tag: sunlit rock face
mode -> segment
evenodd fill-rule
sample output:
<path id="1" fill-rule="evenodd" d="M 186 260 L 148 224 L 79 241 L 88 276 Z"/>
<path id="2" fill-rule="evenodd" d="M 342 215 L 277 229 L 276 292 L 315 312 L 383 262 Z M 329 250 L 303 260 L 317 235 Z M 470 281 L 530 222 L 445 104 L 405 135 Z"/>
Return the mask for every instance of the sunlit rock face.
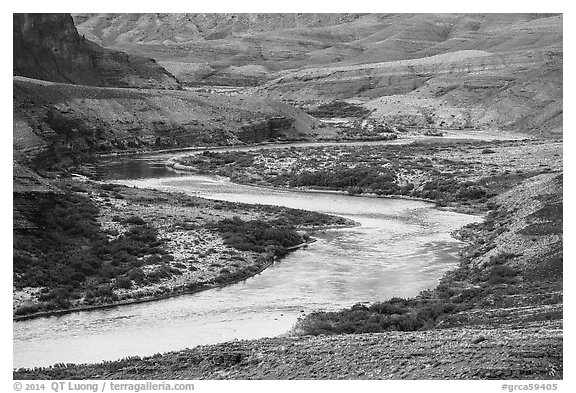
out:
<path id="1" fill-rule="evenodd" d="M 78 30 L 89 39 L 105 47 L 154 58 L 184 84 L 189 86 L 208 85 L 254 86 L 250 94 L 299 105 L 315 104 L 337 100 L 357 100 L 372 112 L 372 120 L 405 127 L 427 127 L 495 129 L 508 129 L 544 136 L 561 137 L 563 117 L 562 102 L 563 22 L 561 14 L 512 14 L 73 14 Z"/>

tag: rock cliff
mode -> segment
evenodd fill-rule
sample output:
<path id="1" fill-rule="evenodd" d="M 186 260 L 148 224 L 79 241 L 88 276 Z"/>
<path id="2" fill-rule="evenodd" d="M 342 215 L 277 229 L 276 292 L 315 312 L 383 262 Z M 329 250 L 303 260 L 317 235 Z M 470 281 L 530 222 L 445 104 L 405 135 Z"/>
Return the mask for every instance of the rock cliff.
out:
<path id="1" fill-rule="evenodd" d="M 99 86 L 158 88 L 174 89 L 179 88 L 179 82 L 169 73 L 151 59 L 130 55 L 98 46 L 78 34 L 72 18 L 69 14 L 15 14 L 13 16 L 13 74 L 32 78 L 65 83 Z"/>

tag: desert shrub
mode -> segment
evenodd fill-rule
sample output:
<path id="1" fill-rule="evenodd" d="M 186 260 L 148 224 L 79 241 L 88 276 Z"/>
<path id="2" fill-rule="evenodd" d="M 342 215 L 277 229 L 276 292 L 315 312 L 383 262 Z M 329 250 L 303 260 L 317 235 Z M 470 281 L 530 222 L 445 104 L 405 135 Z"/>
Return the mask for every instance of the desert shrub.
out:
<path id="1" fill-rule="evenodd" d="M 121 186 L 111 183 L 105 183 L 107 184 L 102 184 L 101 183 L 100 188 L 107 191 L 111 191 L 116 190 L 116 189 Z"/>
<path id="2" fill-rule="evenodd" d="M 362 118 L 370 114 L 370 110 L 367 109 L 359 105 L 355 104 L 348 103 L 343 101 L 335 101 L 333 102 L 319 105 L 316 109 L 309 110 L 307 113 L 315 117 L 323 118 L 340 117 L 357 117 Z"/>
<path id="3" fill-rule="evenodd" d="M 500 265 L 505 263 L 511 259 L 512 259 L 518 256 L 517 254 L 507 252 L 503 252 L 496 255 L 491 256 L 489 261 L 491 265 Z"/>
<path id="4" fill-rule="evenodd" d="M 133 284 L 131 279 L 126 276 L 118 276 L 115 281 L 116 287 L 120 288 L 129 289 L 131 288 Z"/>
<path id="5" fill-rule="evenodd" d="M 111 285 L 102 285 L 95 288 L 89 288 L 86 294 L 86 300 L 90 301 L 90 300 L 94 301 L 94 300 L 98 299 L 106 301 L 114 301 L 118 300 L 117 294 L 115 294 Z"/>
<path id="6" fill-rule="evenodd" d="M 114 286 L 126 288 L 133 281 L 140 284 L 148 282 L 146 276 L 137 268 L 145 264 L 152 255 L 156 256 L 154 263 L 168 258 L 161 246 L 163 242 L 157 238 L 157 231 L 137 216 L 127 219 L 133 225 L 124 233 L 113 240 L 109 240 L 97 221 L 98 208 L 85 196 L 70 192 L 63 185 L 64 193 L 35 196 L 33 202 L 38 208 L 30 212 L 27 218 L 38 229 L 32 234 L 14 231 L 14 256 L 13 260 L 14 284 L 18 289 L 26 286 L 35 287 L 44 287 L 48 290 L 39 296 L 39 300 L 45 303 L 40 307 L 44 310 L 70 307 L 72 301 L 85 295 L 86 301 L 92 303 L 111 301 L 115 299 L 112 289 L 101 291 L 95 290 L 94 285 Z M 169 274 L 182 274 L 178 269 L 168 270 Z"/>
<path id="7" fill-rule="evenodd" d="M 212 224 L 211 228 L 217 231 L 222 235 L 225 244 L 238 250 L 245 251 L 264 252 L 268 246 L 272 246 L 278 252 L 283 252 L 289 247 L 294 246 L 303 242 L 304 238 L 299 234 L 293 228 L 284 226 L 282 222 L 279 223 L 274 221 L 266 222 L 259 220 L 245 221 L 236 216 L 231 219 L 225 219 Z"/>
<path id="8" fill-rule="evenodd" d="M 130 224 L 139 225 L 143 225 L 147 223 L 140 217 L 138 216 L 129 216 L 125 221 L 126 223 Z"/>
<path id="9" fill-rule="evenodd" d="M 511 284 L 516 283 L 516 276 L 518 275 L 518 271 L 512 267 L 507 265 L 496 265 L 491 267 L 488 273 L 483 277 L 483 281 L 490 285 L 505 284 Z"/>
<path id="10" fill-rule="evenodd" d="M 146 280 L 146 276 L 142 269 L 138 267 L 130 269 L 127 273 L 127 276 L 129 280 L 133 281 L 138 284 L 144 284 Z"/>
<path id="11" fill-rule="evenodd" d="M 375 313 L 387 315 L 398 314 L 403 314 L 407 310 L 396 304 L 388 302 L 376 302 L 369 307 L 368 310 Z"/>
<path id="12" fill-rule="evenodd" d="M 468 200 L 472 200 L 484 198 L 486 195 L 486 191 L 482 188 L 478 186 L 465 184 L 467 185 L 460 186 L 457 195 L 458 199 Z"/>
<path id="13" fill-rule="evenodd" d="M 177 269 L 168 265 L 168 264 L 164 263 L 156 267 L 153 271 L 149 272 L 146 276 L 146 280 L 149 282 L 156 283 L 164 279 L 172 277 L 174 275 L 181 275 L 182 273 Z"/>
<path id="14" fill-rule="evenodd" d="M 42 310 L 42 306 L 38 304 L 27 304 L 17 308 L 14 312 L 15 315 L 24 315 L 33 314 L 38 312 Z"/>
<path id="15" fill-rule="evenodd" d="M 298 323 L 298 327 L 306 334 L 316 335 L 321 334 L 352 334 L 372 332 L 381 332 L 394 330 L 405 331 L 413 331 L 427 328 L 433 326 L 439 317 L 449 315 L 456 311 L 456 304 L 434 300 L 428 301 L 409 299 L 394 298 L 387 301 L 374 303 L 369 306 L 357 304 L 347 309 L 335 312 L 315 312 L 310 314 L 303 320 Z"/>
<path id="16" fill-rule="evenodd" d="M 52 290 L 45 294 L 42 294 L 38 297 L 40 301 L 47 301 L 61 299 L 66 299 L 70 297 L 71 293 L 69 289 L 67 288 L 57 288 Z"/>

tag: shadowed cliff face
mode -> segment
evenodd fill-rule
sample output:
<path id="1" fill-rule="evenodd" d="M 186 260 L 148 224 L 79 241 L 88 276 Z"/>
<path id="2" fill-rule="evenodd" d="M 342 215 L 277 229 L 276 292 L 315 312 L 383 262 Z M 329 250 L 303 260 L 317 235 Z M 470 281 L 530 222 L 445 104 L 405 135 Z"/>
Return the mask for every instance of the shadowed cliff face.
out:
<path id="1" fill-rule="evenodd" d="M 70 14 L 13 14 L 13 74 L 23 76 L 57 82 L 98 86 L 156 88 L 174 89 L 179 87 L 178 81 L 170 74 L 152 60 L 100 47 L 79 35 Z"/>
<path id="2" fill-rule="evenodd" d="M 84 83 L 94 85 L 99 85 L 103 83 L 102 79 L 97 73 L 86 45 L 86 40 L 79 36 L 74 25 L 72 18 L 64 14 L 13 14 L 13 74 L 60 82 L 73 83 Z"/>

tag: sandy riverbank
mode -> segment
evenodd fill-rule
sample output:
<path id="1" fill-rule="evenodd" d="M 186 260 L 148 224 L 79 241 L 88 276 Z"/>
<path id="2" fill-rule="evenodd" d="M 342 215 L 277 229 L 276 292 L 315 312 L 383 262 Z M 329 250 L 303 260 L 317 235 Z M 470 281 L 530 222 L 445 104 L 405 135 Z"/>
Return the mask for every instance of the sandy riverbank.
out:
<path id="1" fill-rule="evenodd" d="M 14 320 L 20 320 L 87 310 L 99 309 L 152 301 L 201 291 L 237 283 L 262 272 L 284 254 L 308 245 L 312 240 L 280 250 L 272 248 L 264 252 L 242 251 L 227 245 L 219 234 L 210 228 L 213 222 L 238 217 L 243 220 L 258 220 L 273 221 L 281 218 L 289 225 L 291 220 L 307 214 L 293 209 L 255 206 L 215 201 L 173 193 L 119 186 L 111 186 L 81 179 L 68 180 L 99 208 L 98 221 L 101 229 L 110 242 L 115 242 L 135 227 L 130 222 L 136 218 L 155 230 L 164 250 L 161 259 L 155 256 L 141 257 L 140 275 L 156 274 L 157 270 L 173 272 L 168 276 L 162 275 L 159 280 L 138 282 L 134 281 L 129 288 L 117 287 L 113 289 L 115 297 L 88 302 L 85 296 L 72 300 L 71 307 L 45 310 L 41 308 L 42 302 L 38 300 L 43 293 L 42 288 L 32 287 L 14 288 L 13 308 L 15 313 Z M 317 229 L 351 226 L 349 220 L 317 214 L 322 221 L 313 226 Z M 297 229 L 309 231 L 312 227 L 295 224 Z M 33 310 L 40 307 L 36 312 L 23 312 L 19 310 Z M 114 285 L 114 278 L 109 282 Z"/>
<path id="2" fill-rule="evenodd" d="M 260 273 L 284 256 L 280 256 L 270 255 L 266 262 L 255 269 L 248 269 L 238 272 L 238 276 L 233 278 L 224 277 L 208 282 L 189 282 L 182 287 L 173 287 L 171 293 L 157 293 L 123 301 L 113 302 L 91 306 L 85 306 L 62 310 L 43 312 L 13 317 L 13 321 L 19 321 L 42 317 L 57 316 L 77 312 L 111 308 L 128 305 L 137 304 L 155 301 L 183 295 L 188 295 L 211 289 L 219 288 L 237 283 L 243 281 Z M 294 246 L 286 248 L 286 251 L 294 251 L 315 242 L 315 238 L 310 241 Z M 194 285 L 194 288 L 189 288 L 190 285 Z"/>

